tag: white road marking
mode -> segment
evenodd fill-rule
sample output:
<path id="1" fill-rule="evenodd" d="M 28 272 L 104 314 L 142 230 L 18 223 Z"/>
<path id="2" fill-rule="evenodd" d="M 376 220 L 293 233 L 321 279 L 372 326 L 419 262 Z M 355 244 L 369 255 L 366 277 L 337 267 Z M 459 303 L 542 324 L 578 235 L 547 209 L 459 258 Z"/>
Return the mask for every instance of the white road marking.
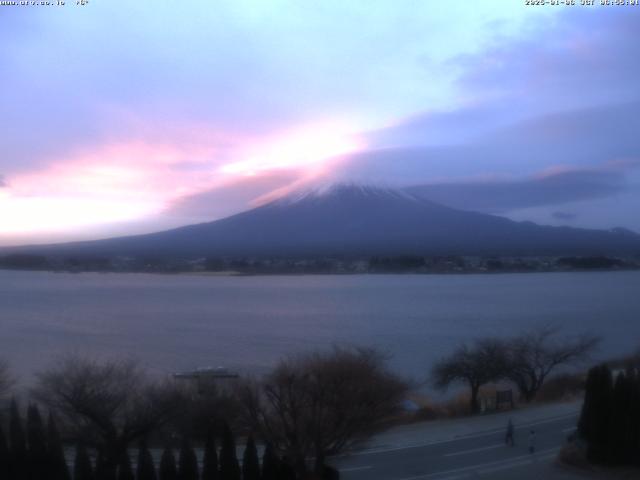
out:
<path id="1" fill-rule="evenodd" d="M 455 438 L 444 440 L 439 440 L 416 444 L 412 444 L 398 447 L 378 448 L 374 448 L 367 450 L 357 451 L 339 455 L 333 458 L 361 456 L 405 450 L 410 449 L 421 448 L 434 445 L 449 443 L 469 439 L 479 438 L 505 432 L 505 428 L 499 428 L 485 431 L 481 433 L 465 435 L 460 435 Z M 578 416 L 577 412 L 534 422 L 515 426 L 516 429 L 521 429 L 528 428 L 542 424 L 551 423 Z"/>
<path id="2" fill-rule="evenodd" d="M 496 466 L 494 467 L 481 469 L 476 472 L 483 474 L 492 473 L 520 466 L 528 465 L 531 463 L 531 459 L 527 459 L 529 460 L 524 460 L 513 462 L 503 465 Z"/>
<path id="3" fill-rule="evenodd" d="M 504 465 L 478 470 L 480 474 L 490 473 L 513 468 L 530 464 L 532 462 L 538 462 L 542 460 L 546 460 L 550 458 L 554 457 L 559 449 L 557 449 L 549 453 L 543 455 L 535 454 L 530 456 L 534 457 L 529 460 L 524 460 L 513 462 L 508 463 Z"/>
<path id="4" fill-rule="evenodd" d="M 535 454 L 527 454 L 515 457 L 505 460 L 494 461 L 445 471 L 437 472 L 409 477 L 405 477 L 397 480 L 421 480 L 451 474 L 466 472 L 470 472 L 493 467 L 503 467 L 507 469 L 526 464 L 532 461 L 549 456 L 560 450 L 561 447 L 554 447 L 549 449 L 540 451 Z"/>
<path id="5" fill-rule="evenodd" d="M 562 430 L 562 433 L 565 433 L 572 432 L 577 430 L 577 427 L 574 426 L 574 427 L 567 428 Z"/>
<path id="6" fill-rule="evenodd" d="M 341 472 L 349 472 L 356 471 L 367 470 L 373 468 L 372 466 L 362 466 L 358 467 L 341 468 L 340 471 Z"/>
<path id="7" fill-rule="evenodd" d="M 482 451 L 505 447 L 505 445 L 501 443 L 502 444 L 497 444 L 478 448 L 461 451 L 447 454 L 443 455 L 446 457 L 450 457 L 463 455 L 477 452 Z"/>

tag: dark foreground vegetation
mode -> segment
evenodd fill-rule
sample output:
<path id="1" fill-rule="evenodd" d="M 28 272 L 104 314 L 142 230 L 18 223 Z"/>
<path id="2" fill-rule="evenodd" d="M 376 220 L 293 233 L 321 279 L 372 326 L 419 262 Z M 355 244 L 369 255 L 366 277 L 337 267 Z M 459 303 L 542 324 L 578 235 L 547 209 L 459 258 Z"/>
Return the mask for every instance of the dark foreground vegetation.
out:
<path id="1" fill-rule="evenodd" d="M 586 458 L 590 463 L 612 466 L 632 466 L 640 467 L 640 355 L 629 361 L 625 368 L 614 373 L 607 364 L 594 367 L 588 372 L 584 402 L 578 426 L 579 439 L 583 442 Z"/>
<path id="2" fill-rule="evenodd" d="M 0 478 L 10 480 L 68 479 L 115 480 L 205 480 L 296 480 L 340 478 L 327 459 L 346 451 L 396 420 L 404 419 L 403 403 L 408 397 L 409 383 L 387 369 L 385 356 L 375 349 L 336 346 L 333 350 L 285 358 L 269 374 L 260 379 L 244 378 L 223 384 L 210 380 L 151 379 L 134 361 L 97 361 L 77 356 L 62 357 L 38 374 L 26 402 L 8 401 L 6 411 L 0 413 Z M 593 336 L 562 337 L 556 329 L 541 327 L 509 339 L 485 338 L 460 347 L 433 367 L 432 382 L 443 388 L 454 382 L 464 382 L 470 389 L 468 413 L 479 413 L 478 390 L 491 381 L 515 387 L 522 402 L 534 402 L 554 370 L 584 361 L 599 341 Z M 611 374 L 595 369 L 590 372 L 581 430 L 589 440 L 593 458 L 609 460 L 611 436 L 601 438 L 603 425 L 621 425 L 627 415 L 636 415 L 637 397 L 625 397 L 629 392 L 638 395 L 638 370 L 628 370 L 612 385 Z M 0 397 L 9 398 L 13 384 L 8 366 L 0 363 Z M 636 454 L 635 449 L 624 447 L 619 462 Z M 626 430 L 618 439 L 637 438 L 638 432 Z M 603 409 L 615 411 L 611 416 L 601 417 Z"/>
<path id="3" fill-rule="evenodd" d="M 175 380 L 159 381 L 149 379 L 134 362 L 98 362 L 75 356 L 64 358 L 38 376 L 36 385 L 30 393 L 31 404 L 27 407 L 26 430 L 17 401 L 11 401 L 8 418 L 3 418 L 0 433 L 0 478 L 11 480 L 66 479 L 73 470 L 75 479 L 115 480 L 178 479 L 262 480 L 329 479 L 338 478 L 337 472 L 324 462 L 327 457 L 341 452 L 375 431 L 384 420 L 398 413 L 408 385 L 385 367 L 385 357 L 374 350 L 358 348 L 336 348 L 332 351 L 294 357 L 284 360 L 263 380 L 246 380 L 225 389 L 214 385 L 185 385 Z M 69 471 L 64 460 L 61 437 L 67 445 L 75 445 L 75 458 Z M 8 369 L 2 366 L 0 384 L 6 391 L 11 386 Z M 244 448 L 242 463 L 236 456 L 236 435 L 242 436 Z M 164 449 L 159 462 L 154 462 L 149 449 L 150 445 Z M 50 412 L 46 428 L 40 416 L 40 407 Z M 201 447 L 203 453 L 199 460 L 193 446 Z M 259 440 L 262 452 L 259 456 L 254 438 Z M 137 448 L 137 454 L 131 455 L 131 448 Z"/>

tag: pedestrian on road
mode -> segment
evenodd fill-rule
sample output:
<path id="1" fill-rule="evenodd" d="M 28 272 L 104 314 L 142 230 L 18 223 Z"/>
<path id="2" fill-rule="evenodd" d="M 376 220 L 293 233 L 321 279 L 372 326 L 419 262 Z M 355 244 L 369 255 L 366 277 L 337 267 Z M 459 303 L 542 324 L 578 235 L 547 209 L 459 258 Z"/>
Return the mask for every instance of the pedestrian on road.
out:
<path id="1" fill-rule="evenodd" d="M 535 430 L 531 429 L 530 431 L 529 438 L 529 453 L 532 454 L 535 452 L 536 440 L 536 434 Z"/>
<path id="2" fill-rule="evenodd" d="M 506 445 L 514 447 L 513 446 L 515 445 L 514 438 L 514 427 L 513 423 L 511 419 L 510 420 L 509 418 L 506 432 L 505 441 Z"/>

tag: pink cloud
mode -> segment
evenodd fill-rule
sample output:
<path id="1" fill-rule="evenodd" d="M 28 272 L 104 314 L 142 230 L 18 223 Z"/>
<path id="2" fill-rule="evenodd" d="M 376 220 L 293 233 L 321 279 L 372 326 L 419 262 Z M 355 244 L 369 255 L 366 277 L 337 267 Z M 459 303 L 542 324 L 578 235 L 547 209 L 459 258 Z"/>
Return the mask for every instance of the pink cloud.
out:
<path id="1" fill-rule="evenodd" d="M 191 126 L 162 124 L 156 129 L 133 122 L 134 126 L 127 138 L 113 139 L 87 147 L 77 148 L 62 156 L 45 159 L 43 168 L 15 173 L 9 178 L 0 198 L 0 209 L 13 212 L 1 228 L 0 235 L 12 232 L 67 229 L 116 222 L 129 222 L 166 214 L 185 214 L 185 223 L 190 219 L 184 207 L 190 204 L 184 199 L 214 196 L 219 207 L 210 209 L 213 217 L 245 209 L 259 198 L 326 174 L 330 169 L 334 157 L 363 147 L 364 143 L 338 123 L 324 122 L 260 136 L 241 135 L 196 125 Z M 240 196 L 233 190 L 243 190 Z"/>

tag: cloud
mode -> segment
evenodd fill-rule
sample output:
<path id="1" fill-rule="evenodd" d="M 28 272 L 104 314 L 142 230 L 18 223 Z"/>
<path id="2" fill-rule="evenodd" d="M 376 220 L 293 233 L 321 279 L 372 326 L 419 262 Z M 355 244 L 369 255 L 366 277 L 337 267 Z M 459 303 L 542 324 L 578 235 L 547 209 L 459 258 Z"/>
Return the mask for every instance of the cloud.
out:
<path id="1" fill-rule="evenodd" d="M 523 176 L 559 164 L 580 167 L 593 167 L 616 158 L 633 157 L 640 155 L 640 140 L 637 133 L 640 129 L 640 91 L 635 86 L 634 79 L 640 77 L 640 62 L 635 61 L 634 47 L 640 40 L 640 11 L 627 12 L 611 9 L 595 8 L 567 11 L 544 24 L 535 23 L 518 38 L 507 41 L 499 34 L 492 46 L 479 53 L 462 55 L 451 62 L 461 71 L 457 84 L 468 96 L 466 104 L 443 110 L 431 109 L 416 113 L 384 128 L 370 131 L 367 139 L 373 150 L 352 156 L 337 175 L 400 182 L 410 179 L 430 182 L 440 179 L 488 175 Z"/>
<path id="2" fill-rule="evenodd" d="M 272 191 L 284 188 L 296 182 L 299 177 L 299 172 L 292 170 L 278 171 L 259 176 L 249 176 L 236 178 L 224 185 L 197 193 L 183 196 L 170 203 L 163 213 L 167 216 L 173 216 L 196 222 L 202 222 L 225 217 L 254 206 L 256 200 Z"/>
<path id="3" fill-rule="evenodd" d="M 7 184 L 5 180 L 3 175 L 0 174 L 0 188 L 4 188 L 7 187 Z"/>
<path id="4" fill-rule="evenodd" d="M 127 120 L 132 111 L 146 123 L 164 119 L 168 124 L 203 123 L 214 129 L 240 131 L 246 135 L 264 135 L 303 123 L 342 116 L 367 129 L 414 112 L 416 105 L 445 106 L 458 96 L 451 90 L 456 71 L 441 65 L 464 52 L 477 51 L 496 31 L 513 37 L 522 23 L 535 21 L 541 14 L 523 11 L 519 5 L 505 6 L 487 2 L 471 10 L 461 5 L 399 5 L 395 2 L 379 2 L 375 5 L 330 0 L 312 4 L 288 0 L 269 2 L 191 0 L 187 9 L 150 1 L 113 0 L 70 12 L 71 6 L 52 15 L 47 9 L 7 8 L 0 18 L 0 38 L 13 46 L 0 52 L 0 67 L 3 77 L 0 147 L 4 154 L 0 167 L 8 175 L 31 167 L 40 168 L 51 156 L 60 156 L 70 148 L 78 148 L 138 134 Z M 487 22 L 500 21 L 498 27 Z"/>
<path id="5" fill-rule="evenodd" d="M 559 110 L 576 108 L 582 106 L 624 102 L 638 98 L 638 90 L 632 80 L 640 75 L 640 63 L 632 60 L 636 56 L 635 47 L 640 39 L 640 13 L 635 9 L 613 9 L 605 7 L 569 9 L 546 24 L 536 24 L 525 36 L 506 42 L 498 38 L 493 48 L 488 48 L 479 55 L 462 55 L 452 62 L 464 71 L 459 80 L 459 86 L 471 90 L 477 99 L 483 99 L 515 101 L 514 108 L 524 107 L 533 112 L 551 107 Z"/>
<path id="6" fill-rule="evenodd" d="M 139 204 L 139 211 L 182 221 L 207 220 L 239 211 L 312 178 L 389 183 L 395 186 L 425 185 L 454 202 L 453 190 L 484 205 L 487 210 L 511 208 L 515 205 L 556 205 L 576 199 L 604 199 L 629 189 L 624 167 L 600 169 L 605 162 L 639 156 L 640 96 L 634 80 L 640 76 L 635 46 L 640 40 L 640 16 L 632 9 L 523 9 L 519 3 L 486 1 L 472 9 L 433 1 L 410 7 L 387 1 L 369 5 L 330 0 L 310 6 L 293 0 L 216 2 L 193 0 L 188 10 L 142 1 L 115 0 L 53 16 L 33 9 L 9 9 L 0 19 L 0 38 L 15 46 L 0 52 L 0 68 L 3 72 L 0 169 L 12 185 L 1 190 L 16 202 L 38 197 L 41 202 L 30 223 L 50 217 L 47 204 L 60 199 L 70 203 L 114 201 L 118 213 L 129 213 L 129 201 Z M 335 134 L 322 125 L 334 122 L 348 123 L 349 128 Z M 557 165 L 567 165 L 567 171 L 535 175 Z M 306 124 L 316 127 L 300 134 Z"/>
<path id="7" fill-rule="evenodd" d="M 486 116 L 487 131 L 472 135 L 468 131 L 479 113 L 473 109 L 440 115 L 432 114 L 377 133 L 378 138 L 396 139 L 404 135 L 409 146 L 380 147 L 381 142 L 368 137 L 369 144 L 379 147 L 344 157 L 337 165 L 334 174 L 337 179 L 398 184 L 456 181 L 476 177 L 523 177 L 561 164 L 581 169 L 596 168 L 606 162 L 627 158 L 638 158 L 640 154 L 640 117 L 636 114 L 640 107 L 640 102 L 629 102 L 539 115 L 502 125 L 490 115 Z M 436 127 L 447 133 L 439 144 L 431 130 Z M 458 135 L 466 141 L 453 142 Z M 421 132 L 426 140 L 420 145 Z M 459 123 L 454 119 L 466 119 Z"/>
<path id="8" fill-rule="evenodd" d="M 506 212 L 516 209 L 549 205 L 560 205 L 578 201 L 598 199 L 608 197 L 624 191 L 628 186 L 625 175 L 632 165 L 624 169 L 615 164 L 593 169 L 562 168 L 557 171 L 546 172 L 525 179 L 439 183 L 409 187 L 408 191 L 427 199 L 456 208 L 496 213 Z"/>

